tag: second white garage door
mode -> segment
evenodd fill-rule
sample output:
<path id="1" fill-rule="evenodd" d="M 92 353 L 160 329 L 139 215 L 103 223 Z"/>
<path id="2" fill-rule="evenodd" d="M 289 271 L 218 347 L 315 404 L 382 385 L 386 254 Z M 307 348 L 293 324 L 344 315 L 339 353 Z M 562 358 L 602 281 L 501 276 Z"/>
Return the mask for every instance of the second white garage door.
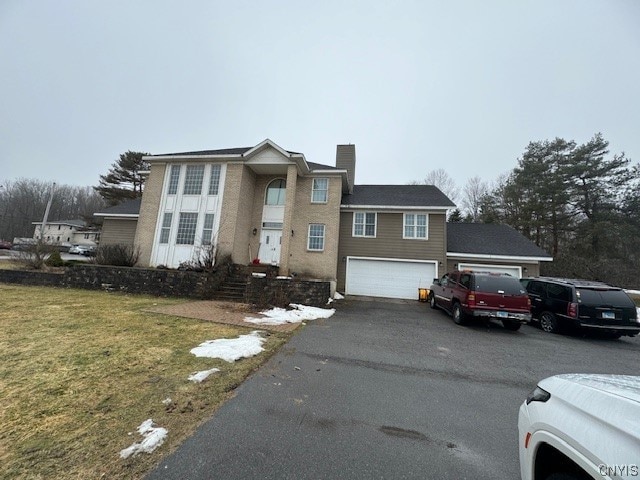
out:
<path id="1" fill-rule="evenodd" d="M 486 271 L 497 273 L 506 273 L 517 278 L 521 278 L 522 274 L 521 267 L 517 266 L 507 265 L 499 265 L 477 264 L 467 264 L 461 263 L 457 266 L 459 270 Z"/>
<path id="2" fill-rule="evenodd" d="M 437 274 L 435 261 L 401 260 L 395 260 L 348 257 L 346 268 L 346 294 L 407 299 L 418 299 L 418 288 L 428 288 Z"/>

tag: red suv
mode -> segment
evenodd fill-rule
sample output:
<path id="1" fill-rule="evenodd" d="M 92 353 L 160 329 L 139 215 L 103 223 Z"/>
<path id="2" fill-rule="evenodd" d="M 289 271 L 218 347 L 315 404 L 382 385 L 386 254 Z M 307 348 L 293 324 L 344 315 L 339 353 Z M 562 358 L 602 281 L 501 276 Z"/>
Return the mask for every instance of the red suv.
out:
<path id="1" fill-rule="evenodd" d="M 451 314 L 456 324 L 464 324 L 469 317 L 483 317 L 501 320 L 505 328 L 511 330 L 518 330 L 522 324 L 531 321 L 531 303 L 526 291 L 517 279 L 507 274 L 471 271 L 464 271 L 449 272 L 440 279 L 435 279 L 429 294 L 429 300 L 431 308 L 442 308 Z"/>

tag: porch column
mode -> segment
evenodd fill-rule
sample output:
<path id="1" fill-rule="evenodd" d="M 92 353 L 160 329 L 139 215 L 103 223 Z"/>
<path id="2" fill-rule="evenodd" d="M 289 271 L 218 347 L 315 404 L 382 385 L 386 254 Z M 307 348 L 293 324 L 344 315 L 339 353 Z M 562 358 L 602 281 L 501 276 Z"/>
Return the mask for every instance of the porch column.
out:
<path id="1" fill-rule="evenodd" d="M 290 248 L 292 233 L 294 208 L 295 202 L 297 182 L 297 165 L 289 165 L 287 170 L 286 189 L 286 197 L 281 245 L 279 272 L 280 275 L 289 275 Z"/>

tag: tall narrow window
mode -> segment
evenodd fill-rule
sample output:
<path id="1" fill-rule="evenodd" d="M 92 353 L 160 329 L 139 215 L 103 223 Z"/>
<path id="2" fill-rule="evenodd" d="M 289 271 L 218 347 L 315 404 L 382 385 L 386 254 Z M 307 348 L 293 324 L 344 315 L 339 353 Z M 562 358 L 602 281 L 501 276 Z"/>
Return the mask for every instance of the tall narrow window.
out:
<path id="1" fill-rule="evenodd" d="M 285 205 L 286 195 L 286 182 L 283 178 L 274 180 L 268 185 L 265 198 L 265 205 L 276 206 Z"/>
<path id="2" fill-rule="evenodd" d="M 404 227 L 403 238 L 408 239 L 428 239 L 428 214 L 404 214 Z"/>
<path id="3" fill-rule="evenodd" d="M 195 238 L 198 213 L 189 213 L 181 212 L 180 214 L 176 242 L 179 245 L 193 245 Z"/>
<path id="4" fill-rule="evenodd" d="M 172 218 L 173 214 L 170 212 L 165 212 L 163 218 L 161 230 L 159 244 L 167 244 L 169 240 L 171 224 L 172 222 Z"/>
<path id="5" fill-rule="evenodd" d="M 312 197 L 311 199 L 312 203 L 326 203 L 328 198 L 328 178 L 314 178 L 312 185 Z"/>
<path id="6" fill-rule="evenodd" d="M 204 174 L 204 165 L 188 165 L 186 169 L 186 173 L 183 193 L 186 195 L 200 195 L 202 191 L 202 187 Z"/>
<path id="7" fill-rule="evenodd" d="M 325 224 L 309 224 L 308 246 L 308 250 L 315 251 L 324 251 L 325 228 Z"/>
<path id="8" fill-rule="evenodd" d="M 375 212 L 356 212 L 354 214 L 353 231 L 352 235 L 355 237 L 376 237 L 376 224 L 377 216 Z"/>
<path id="9" fill-rule="evenodd" d="M 205 214 L 203 230 L 202 235 L 202 245 L 211 245 L 212 241 L 213 232 L 214 218 L 214 214 Z"/>
<path id="10" fill-rule="evenodd" d="M 177 193 L 178 186 L 181 166 L 179 165 L 171 165 L 168 192 L 168 194 L 173 195 Z"/>
<path id="11" fill-rule="evenodd" d="M 219 186 L 221 167 L 220 165 L 211 165 L 211 172 L 210 179 L 208 195 L 218 195 L 219 191 Z"/>

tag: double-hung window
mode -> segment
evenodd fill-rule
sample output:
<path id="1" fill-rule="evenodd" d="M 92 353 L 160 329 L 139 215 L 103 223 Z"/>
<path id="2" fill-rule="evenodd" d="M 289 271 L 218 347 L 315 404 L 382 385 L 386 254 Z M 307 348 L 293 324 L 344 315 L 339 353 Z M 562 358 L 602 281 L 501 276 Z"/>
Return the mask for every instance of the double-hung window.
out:
<path id="1" fill-rule="evenodd" d="M 183 195 L 200 195 L 202 191 L 202 187 L 204 175 L 204 165 L 187 165 L 186 172 Z"/>
<path id="2" fill-rule="evenodd" d="M 428 214 L 424 214 L 404 213 L 404 226 L 403 239 L 428 239 Z"/>
<path id="3" fill-rule="evenodd" d="M 179 181 L 181 165 L 171 165 L 168 192 L 169 195 L 174 195 L 177 193 Z"/>
<path id="4" fill-rule="evenodd" d="M 204 221 L 202 236 L 202 245 L 211 245 L 212 241 L 213 232 L 214 218 L 214 214 L 205 214 Z"/>
<path id="5" fill-rule="evenodd" d="M 355 212 L 353 219 L 353 230 L 352 235 L 355 237 L 376 237 L 376 224 L 377 216 L 375 212 Z"/>
<path id="6" fill-rule="evenodd" d="M 209 188 L 208 195 L 218 195 L 219 191 L 219 187 L 221 167 L 219 164 L 211 165 L 211 170 Z"/>
<path id="7" fill-rule="evenodd" d="M 314 178 L 312 184 L 312 194 L 311 203 L 327 203 L 328 197 L 328 178 Z"/>
<path id="8" fill-rule="evenodd" d="M 195 238 L 198 213 L 192 213 L 180 212 L 176 243 L 179 245 L 193 245 Z"/>
<path id="9" fill-rule="evenodd" d="M 173 215 L 173 213 L 169 212 L 165 212 L 163 216 L 163 220 L 161 230 L 159 244 L 167 244 L 169 241 L 170 231 Z"/>
<path id="10" fill-rule="evenodd" d="M 309 224 L 308 245 L 308 250 L 313 251 L 324 251 L 325 229 L 325 224 Z"/>

